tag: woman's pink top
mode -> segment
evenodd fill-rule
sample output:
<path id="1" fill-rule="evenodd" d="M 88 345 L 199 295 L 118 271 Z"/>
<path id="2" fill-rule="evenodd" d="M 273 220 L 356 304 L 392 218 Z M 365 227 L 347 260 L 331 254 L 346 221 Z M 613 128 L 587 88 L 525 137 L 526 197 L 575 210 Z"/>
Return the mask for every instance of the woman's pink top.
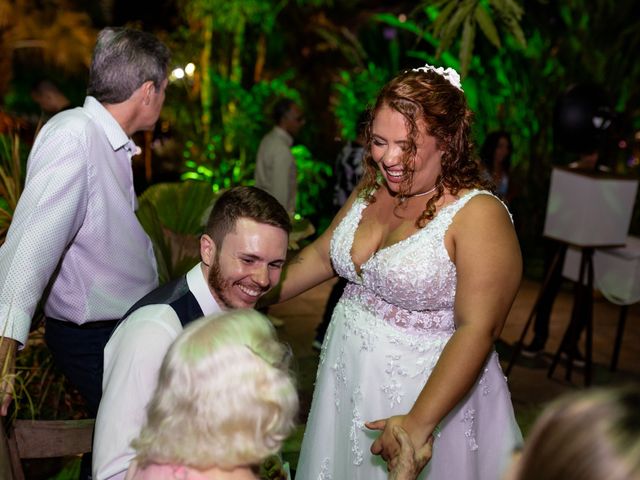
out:
<path id="1" fill-rule="evenodd" d="M 188 467 L 177 465 L 170 465 L 166 464 L 162 465 L 158 464 L 152 464 L 143 469 L 136 468 L 132 476 L 127 475 L 127 480 L 208 480 L 210 479 L 197 470 Z"/>

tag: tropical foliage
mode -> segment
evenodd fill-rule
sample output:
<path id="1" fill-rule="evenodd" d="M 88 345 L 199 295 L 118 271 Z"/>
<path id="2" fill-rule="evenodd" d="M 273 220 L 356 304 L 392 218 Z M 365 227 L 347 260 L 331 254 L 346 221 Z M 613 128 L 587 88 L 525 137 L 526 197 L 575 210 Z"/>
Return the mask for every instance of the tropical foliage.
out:
<path id="1" fill-rule="evenodd" d="M 361 112 L 365 109 L 372 106 L 380 89 L 390 77 L 390 72 L 383 67 L 378 66 L 370 60 L 366 67 L 350 70 L 342 70 L 339 75 L 339 81 L 334 84 L 334 101 L 333 112 L 340 126 L 341 137 L 346 140 L 352 140 L 356 138 L 356 122 Z"/>
<path id="2" fill-rule="evenodd" d="M 84 72 L 89 66 L 96 33 L 88 14 L 72 8 L 71 2 L 64 0 L 57 0 L 42 2 L 35 0 L 0 0 L 0 69 L 3 73 L 0 77 L 0 102 L 6 94 L 12 78 L 13 62 L 16 54 L 24 52 L 29 61 L 39 62 L 39 67 L 49 64 L 59 68 L 62 72 L 75 73 Z"/>
<path id="3" fill-rule="evenodd" d="M 297 73 L 289 66 L 280 71 L 266 71 L 269 43 L 279 13 L 289 3 L 285 0 L 255 0 L 243 2 L 231 2 L 215 0 L 178 1 L 179 8 L 188 28 L 180 30 L 172 40 L 181 47 L 173 49 L 182 52 L 176 60 L 184 64 L 191 62 L 198 65 L 193 75 L 174 82 L 174 101 L 169 100 L 166 110 L 167 116 L 184 142 L 183 156 L 184 162 L 183 179 L 195 179 L 209 182 L 215 191 L 238 184 L 252 183 L 255 157 L 260 139 L 272 125 L 269 116 L 272 105 L 278 98 L 289 97 L 304 105 L 299 91 L 289 86 Z M 320 162 L 312 158 L 307 148 L 306 153 L 300 157 L 300 192 L 314 192 L 325 184 L 327 175 Z M 315 212 L 314 203 L 304 201 L 305 214 Z M 298 4 L 322 4 L 318 0 Z"/>
<path id="4" fill-rule="evenodd" d="M 26 160 L 19 136 L 15 134 L 0 135 L 0 245 L 4 242 L 10 223 L 24 184 L 24 168 Z"/>
<path id="5" fill-rule="evenodd" d="M 143 227 L 152 240 L 158 268 L 159 280 L 162 284 L 187 272 L 200 259 L 199 244 L 199 237 L 207 220 L 209 212 L 218 195 L 214 193 L 209 182 L 193 181 L 186 181 L 179 183 L 161 183 L 148 188 L 139 199 L 139 207 L 136 213 Z"/>
<path id="6" fill-rule="evenodd" d="M 640 127 L 638 119 L 640 65 L 629 60 L 640 43 L 640 17 L 637 3 L 630 0 L 620 2 L 575 0 L 570 2 L 528 2 L 526 13 L 521 16 L 519 7 L 513 1 L 424 1 L 409 19 L 402 21 L 396 15 L 380 14 L 378 20 L 406 33 L 413 38 L 405 52 L 406 56 L 457 68 L 468 61 L 467 75 L 462 83 L 469 102 L 476 115 L 476 136 L 479 144 L 487 133 L 496 129 L 505 129 L 511 133 L 515 144 L 513 180 L 519 185 L 519 194 L 512 204 L 521 239 L 526 246 L 537 243 L 544 219 L 544 208 L 551 165 L 571 161 L 571 154 L 558 146 L 554 139 L 553 118 L 555 102 L 569 86 L 576 83 L 592 82 L 605 87 L 617 112 L 617 122 L 604 149 L 609 164 L 624 172 L 626 156 L 618 147 L 619 139 L 631 145 L 633 131 Z M 464 32 L 474 20 L 484 37 L 477 37 Z M 503 34 L 497 38 L 498 29 L 490 26 L 487 15 L 494 25 L 503 25 Z"/>
<path id="7" fill-rule="evenodd" d="M 294 73 L 290 71 L 272 80 L 261 80 L 247 89 L 239 83 L 216 74 L 211 77 L 219 104 L 232 105 L 233 115 L 218 116 L 205 139 L 198 116 L 191 113 L 198 109 L 191 103 L 179 101 L 180 91 L 167 106 L 167 118 L 173 119 L 177 134 L 185 140 L 183 152 L 185 171 L 182 179 L 194 179 L 210 181 L 216 191 L 234 185 L 248 182 L 253 176 L 255 156 L 261 136 L 270 126 L 268 115 L 272 102 L 279 97 L 286 97 L 300 101 L 299 93 L 286 85 Z"/>
<path id="8" fill-rule="evenodd" d="M 459 57 L 461 74 L 465 77 L 468 72 L 472 57 L 477 29 L 481 31 L 485 38 L 499 50 L 502 45 L 496 22 L 524 48 L 527 44 L 520 23 L 523 13 L 522 7 L 514 0 L 425 0 L 421 5 L 427 17 L 432 20 L 427 29 L 438 43 L 436 54 L 438 58 L 451 47 L 461 31 L 459 46 Z M 493 21 L 496 17 L 498 22 Z"/>
<path id="9" fill-rule="evenodd" d="M 30 333 L 28 347 L 17 356 L 16 363 L 14 406 L 14 415 L 19 418 L 59 419 L 63 420 L 82 418 L 88 416 L 83 407 L 84 403 L 81 397 L 69 382 L 55 366 L 50 352 L 46 346 L 44 339 L 44 324 Z"/>

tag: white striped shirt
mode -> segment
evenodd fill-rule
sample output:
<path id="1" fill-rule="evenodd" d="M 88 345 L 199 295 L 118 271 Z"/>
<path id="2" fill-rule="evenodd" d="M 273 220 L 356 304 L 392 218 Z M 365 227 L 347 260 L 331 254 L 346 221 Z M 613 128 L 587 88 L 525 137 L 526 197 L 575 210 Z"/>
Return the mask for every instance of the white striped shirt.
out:
<path id="1" fill-rule="evenodd" d="M 88 96 L 83 107 L 60 113 L 47 122 L 37 137 L 28 160 L 26 184 L 16 209 L 5 243 L 0 249 L 0 334 L 25 344 L 34 311 L 46 288 L 51 285 L 43 304 L 46 316 L 79 324 L 93 321 L 118 319 L 140 298 L 157 286 L 157 270 L 151 242 L 138 221 L 134 211 L 137 205 L 133 184 L 131 160 L 137 148 L 110 113 L 95 98 Z"/>

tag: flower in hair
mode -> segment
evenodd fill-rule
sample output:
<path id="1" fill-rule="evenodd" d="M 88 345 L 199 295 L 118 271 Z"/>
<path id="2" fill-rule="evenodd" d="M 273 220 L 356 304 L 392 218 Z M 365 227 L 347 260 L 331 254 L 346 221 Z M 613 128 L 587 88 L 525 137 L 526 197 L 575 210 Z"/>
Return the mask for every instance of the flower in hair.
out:
<path id="1" fill-rule="evenodd" d="M 425 72 L 432 71 L 442 76 L 452 85 L 458 89 L 463 92 L 461 84 L 460 76 L 456 70 L 452 68 L 447 68 L 439 67 L 437 68 L 426 63 L 425 66 L 417 68 L 412 69 L 413 72 Z"/>

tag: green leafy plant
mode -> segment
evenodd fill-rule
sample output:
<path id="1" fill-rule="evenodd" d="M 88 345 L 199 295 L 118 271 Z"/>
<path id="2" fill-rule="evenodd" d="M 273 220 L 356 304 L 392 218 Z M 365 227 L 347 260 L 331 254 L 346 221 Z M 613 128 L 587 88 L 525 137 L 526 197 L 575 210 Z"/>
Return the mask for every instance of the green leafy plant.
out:
<path id="1" fill-rule="evenodd" d="M 318 210 L 317 202 L 322 196 L 323 189 L 327 186 L 327 179 L 331 176 L 332 170 L 328 165 L 313 158 L 311 152 L 303 145 L 297 145 L 292 148 L 292 152 L 295 158 L 298 172 L 297 175 L 298 188 L 296 202 L 296 213 L 298 218 L 312 216 L 316 214 Z"/>
<path id="2" fill-rule="evenodd" d="M 16 358 L 16 377 L 19 386 L 16 390 L 15 405 L 17 418 L 58 419 L 74 419 L 85 418 L 89 415 L 84 408 L 84 401 L 66 377 L 55 367 L 52 355 L 44 342 L 44 324 L 42 323 L 30 333 L 27 346 Z"/>
<path id="3" fill-rule="evenodd" d="M 296 90 L 289 87 L 288 82 L 293 78 L 293 71 L 288 71 L 270 80 L 261 80 L 247 89 L 239 83 L 218 75 L 212 76 L 220 104 L 228 105 L 233 101 L 233 114 L 228 114 L 212 127 L 211 133 L 206 142 L 201 142 L 199 135 L 194 135 L 195 129 L 181 129 L 186 140 L 183 155 L 185 170 L 181 178 L 207 181 L 213 186 L 214 191 L 234 185 L 250 183 L 253 176 L 255 157 L 262 134 L 270 127 L 270 119 L 268 115 L 272 102 L 281 97 L 287 97 L 300 102 L 300 95 Z"/>
<path id="4" fill-rule="evenodd" d="M 0 244 L 4 243 L 7 232 L 24 185 L 24 167 L 26 160 L 22 154 L 20 138 L 16 133 L 6 135 L 0 135 Z"/>
<path id="5" fill-rule="evenodd" d="M 179 183 L 164 183 L 151 186 L 139 197 L 138 219 L 152 241 L 158 267 L 159 280 L 161 284 L 185 274 L 200 259 L 199 237 L 207 220 L 210 209 L 221 192 L 215 193 L 208 182 L 187 181 Z"/>
<path id="6" fill-rule="evenodd" d="M 334 84 L 334 114 L 338 120 L 341 130 L 341 135 L 344 140 L 353 140 L 356 136 L 356 122 L 362 110 L 373 104 L 380 89 L 390 77 L 390 72 L 370 61 L 364 69 L 357 69 L 352 71 L 344 70 L 340 72 L 340 81 Z"/>
<path id="7" fill-rule="evenodd" d="M 411 30 L 419 37 L 434 41 L 436 48 L 435 57 L 439 58 L 453 47 L 458 40 L 458 57 L 461 75 L 464 77 L 468 74 L 476 42 L 476 33 L 479 29 L 485 38 L 496 48 L 501 49 L 503 42 L 500 36 L 499 30 L 503 30 L 503 35 L 510 35 L 522 48 L 526 47 L 527 40 L 521 24 L 524 11 L 520 4 L 514 0 L 423 0 L 414 10 L 416 23 L 412 22 L 403 26 L 401 21 L 397 20 L 397 27 Z"/>

